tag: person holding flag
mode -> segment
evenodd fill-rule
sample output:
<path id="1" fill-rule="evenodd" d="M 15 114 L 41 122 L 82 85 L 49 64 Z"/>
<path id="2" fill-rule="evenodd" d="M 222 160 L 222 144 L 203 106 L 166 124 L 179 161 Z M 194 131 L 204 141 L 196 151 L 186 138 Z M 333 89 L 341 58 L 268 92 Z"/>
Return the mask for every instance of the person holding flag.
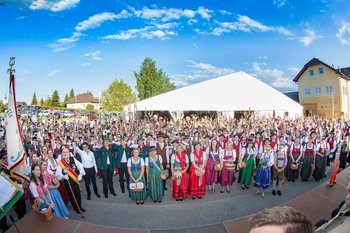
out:
<path id="1" fill-rule="evenodd" d="M 70 202 L 73 208 L 77 213 L 82 215 L 82 212 L 85 212 L 85 210 L 81 205 L 81 199 L 80 182 L 85 174 L 85 171 L 83 166 L 78 160 L 73 157 L 70 157 L 70 153 L 68 148 L 63 148 L 62 151 L 62 158 L 59 162 L 60 167 L 62 170 L 63 177 L 64 179 L 64 183 L 69 199 Z"/>

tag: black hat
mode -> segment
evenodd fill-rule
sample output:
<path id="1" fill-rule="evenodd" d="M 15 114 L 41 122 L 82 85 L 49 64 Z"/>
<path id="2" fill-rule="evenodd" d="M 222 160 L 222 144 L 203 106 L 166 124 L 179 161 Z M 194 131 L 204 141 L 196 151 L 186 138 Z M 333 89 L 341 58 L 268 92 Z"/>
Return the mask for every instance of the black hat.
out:
<path id="1" fill-rule="evenodd" d="M 224 134 L 220 134 L 219 137 L 224 137 L 225 139 L 225 135 Z"/>
<path id="2" fill-rule="evenodd" d="M 6 149 L 4 149 L 0 151 L 0 160 L 3 156 L 7 155 L 7 153 Z"/>
<path id="3" fill-rule="evenodd" d="M 174 140 L 170 143 L 172 144 L 177 143 L 178 145 L 179 141 L 178 140 Z"/>
<path id="4" fill-rule="evenodd" d="M 147 132 L 146 137 L 151 136 L 152 137 L 154 136 L 150 133 L 148 133 Z"/>
<path id="5" fill-rule="evenodd" d="M 247 144 L 254 144 L 254 141 L 250 139 L 250 140 L 247 141 Z"/>
<path id="6" fill-rule="evenodd" d="M 154 146 L 150 146 L 149 148 L 149 152 L 155 151 L 156 149 L 156 147 Z"/>
<path id="7" fill-rule="evenodd" d="M 271 142 L 272 141 L 268 138 L 266 138 L 265 137 L 264 142 L 269 141 L 267 142 Z"/>
<path id="8" fill-rule="evenodd" d="M 34 141 L 38 141 L 37 137 L 32 137 L 31 140 Z"/>
<path id="9" fill-rule="evenodd" d="M 166 136 L 162 133 L 159 133 L 157 136 L 157 138 L 162 138 L 160 137 L 164 138 Z"/>

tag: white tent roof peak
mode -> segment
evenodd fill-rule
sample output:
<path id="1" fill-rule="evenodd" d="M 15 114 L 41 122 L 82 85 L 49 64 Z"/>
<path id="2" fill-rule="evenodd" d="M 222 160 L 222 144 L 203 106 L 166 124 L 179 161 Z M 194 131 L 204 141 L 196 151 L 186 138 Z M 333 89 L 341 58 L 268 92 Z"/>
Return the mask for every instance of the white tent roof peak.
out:
<path id="1" fill-rule="evenodd" d="M 132 104 L 124 107 L 124 111 L 134 111 L 135 108 L 138 111 L 250 111 L 277 111 L 294 112 L 302 113 L 302 106 L 297 103 L 277 90 L 254 77 L 244 72 L 237 72 L 228 75 L 212 79 L 184 87 L 143 100 L 136 103 L 136 107 Z"/>

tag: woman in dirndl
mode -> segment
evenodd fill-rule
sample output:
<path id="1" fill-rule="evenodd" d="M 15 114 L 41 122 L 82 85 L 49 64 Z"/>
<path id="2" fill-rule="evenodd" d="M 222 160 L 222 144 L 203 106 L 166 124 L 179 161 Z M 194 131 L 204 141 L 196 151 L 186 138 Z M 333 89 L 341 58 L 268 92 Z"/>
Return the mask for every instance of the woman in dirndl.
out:
<path id="1" fill-rule="evenodd" d="M 191 153 L 190 157 L 191 165 L 190 170 L 189 191 L 189 195 L 195 200 L 197 196 L 200 200 L 205 194 L 205 185 L 206 179 L 205 168 L 207 159 L 206 154 L 207 153 L 202 150 L 201 151 L 201 146 L 200 142 L 196 142 L 194 145 L 195 150 Z"/>
<path id="2" fill-rule="evenodd" d="M 254 142 L 251 140 L 249 140 L 246 146 L 246 148 L 242 150 L 242 155 L 239 164 L 245 163 L 245 164 L 244 168 L 243 166 L 240 167 L 241 171 L 240 183 L 242 189 L 249 189 L 250 183 L 251 185 L 252 179 L 253 169 L 256 169 L 256 162 L 255 158 L 257 153 L 256 152 L 255 148 L 253 148 Z"/>
<path id="3" fill-rule="evenodd" d="M 149 156 L 145 158 L 146 173 L 147 177 L 148 189 L 149 198 L 155 202 L 162 202 L 162 201 L 164 194 L 164 190 L 163 181 L 161 178 L 161 173 L 163 169 L 162 161 L 162 157 L 159 155 L 157 155 L 157 151 L 155 146 L 150 146 L 149 151 Z"/>
<path id="4" fill-rule="evenodd" d="M 135 201 L 137 205 L 142 205 L 144 204 L 144 200 L 147 198 L 147 194 L 145 181 L 144 174 L 144 161 L 143 159 L 139 157 L 140 152 L 139 148 L 134 148 L 133 151 L 133 156 L 130 158 L 128 158 L 127 164 L 130 180 L 129 184 L 132 184 L 129 186 L 136 185 L 141 182 L 143 185 L 142 191 L 134 191 L 131 189 L 129 189 L 130 198 Z"/>
<path id="5" fill-rule="evenodd" d="M 207 155 L 206 176 L 206 185 L 208 186 L 209 194 L 214 193 L 215 193 L 215 186 L 217 182 L 218 178 L 219 171 L 221 170 L 223 164 L 222 163 L 222 159 L 221 155 L 219 151 L 218 144 L 216 139 L 212 139 L 210 146 L 207 150 Z"/>
<path id="6" fill-rule="evenodd" d="M 41 211 L 50 207 L 54 210 L 55 206 L 52 199 L 49 191 L 42 175 L 40 167 L 38 164 L 33 164 L 31 167 L 31 178 L 30 182 L 29 187 L 30 190 L 32 195 L 38 203 L 38 210 Z"/>
<path id="7" fill-rule="evenodd" d="M 327 143 L 326 138 L 322 138 L 321 142 L 318 149 L 316 151 L 315 167 L 315 171 L 313 172 L 313 176 L 315 180 L 315 181 L 319 181 L 323 178 L 326 171 L 326 160 L 330 150 L 329 148 L 329 144 Z"/>
<path id="8" fill-rule="evenodd" d="M 263 197 L 264 197 L 264 193 L 266 189 L 270 187 L 270 172 L 271 166 L 273 166 L 274 155 L 272 154 L 274 153 L 270 145 L 271 144 L 265 144 L 265 149 L 262 153 L 261 157 L 259 161 L 259 168 L 256 177 L 256 181 L 255 185 L 258 189 L 256 193 L 256 195 L 260 195 L 259 194 Z M 267 140 L 269 139 L 265 139 L 265 141 Z"/>
<path id="9" fill-rule="evenodd" d="M 226 149 L 224 150 L 223 151 L 223 159 L 222 157 L 223 166 L 221 172 L 220 180 L 221 188 L 221 193 L 224 193 L 226 186 L 226 192 L 229 193 L 230 191 L 230 186 L 232 186 L 234 182 L 235 178 L 234 173 L 235 173 L 235 169 L 234 165 L 236 160 L 236 152 L 237 151 L 233 150 L 232 142 L 228 142 L 226 145 Z"/>
<path id="10" fill-rule="evenodd" d="M 303 150 L 303 163 L 301 169 L 300 175 L 303 181 L 307 182 L 311 175 L 313 170 L 315 159 L 316 150 L 312 140 L 309 137 L 308 141 Z"/>
<path id="11" fill-rule="evenodd" d="M 286 177 L 288 181 L 292 181 L 293 182 L 298 179 L 300 171 L 300 163 L 302 160 L 302 147 L 300 143 L 300 138 L 295 138 L 294 143 L 292 144 L 288 158 L 288 163 L 286 171 Z M 292 166 L 295 166 L 293 169 Z M 297 165 L 297 170 L 296 168 Z"/>
<path id="12" fill-rule="evenodd" d="M 183 201 L 183 199 L 187 199 L 188 197 L 188 172 L 187 172 L 189 165 L 189 161 L 188 156 L 183 152 L 183 148 L 180 144 L 176 148 L 176 153 L 172 155 L 171 160 L 171 170 L 173 175 L 172 182 L 172 197 L 176 199 L 176 201 Z"/>
<path id="13" fill-rule="evenodd" d="M 57 178 L 48 168 L 48 162 L 45 160 L 43 160 L 40 165 L 42 173 L 42 175 L 49 191 L 53 202 L 55 207 L 53 210 L 53 214 L 56 216 L 67 218 L 69 214 L 68 210 L 58 190 L 58 188 L 60 184 Z"/>

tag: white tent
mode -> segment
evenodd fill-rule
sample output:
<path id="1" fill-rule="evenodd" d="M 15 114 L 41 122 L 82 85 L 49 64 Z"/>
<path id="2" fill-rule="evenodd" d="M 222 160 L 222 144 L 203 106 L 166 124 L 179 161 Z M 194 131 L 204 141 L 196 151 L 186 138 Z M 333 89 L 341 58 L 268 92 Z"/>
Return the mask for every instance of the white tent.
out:
<path id="1" fill-rule="evenodd" d="M 270 86 L 248 74 L 243 72 L 237 72 L 232 74 L 205 81 L 178 89 L 149 98 L 124 107 L 124 112 L 145 111 L 169 111 L 174 118 L 181 118 L 184 111 L 216 111 L 228 115 L 233 115 L 235 111 L 255 111 L 261 115 L 274 113 L 282 117 L 287 112 L 292 119 L 297 116 L 301 116 L 304 108 L 296 102 Z"/>

